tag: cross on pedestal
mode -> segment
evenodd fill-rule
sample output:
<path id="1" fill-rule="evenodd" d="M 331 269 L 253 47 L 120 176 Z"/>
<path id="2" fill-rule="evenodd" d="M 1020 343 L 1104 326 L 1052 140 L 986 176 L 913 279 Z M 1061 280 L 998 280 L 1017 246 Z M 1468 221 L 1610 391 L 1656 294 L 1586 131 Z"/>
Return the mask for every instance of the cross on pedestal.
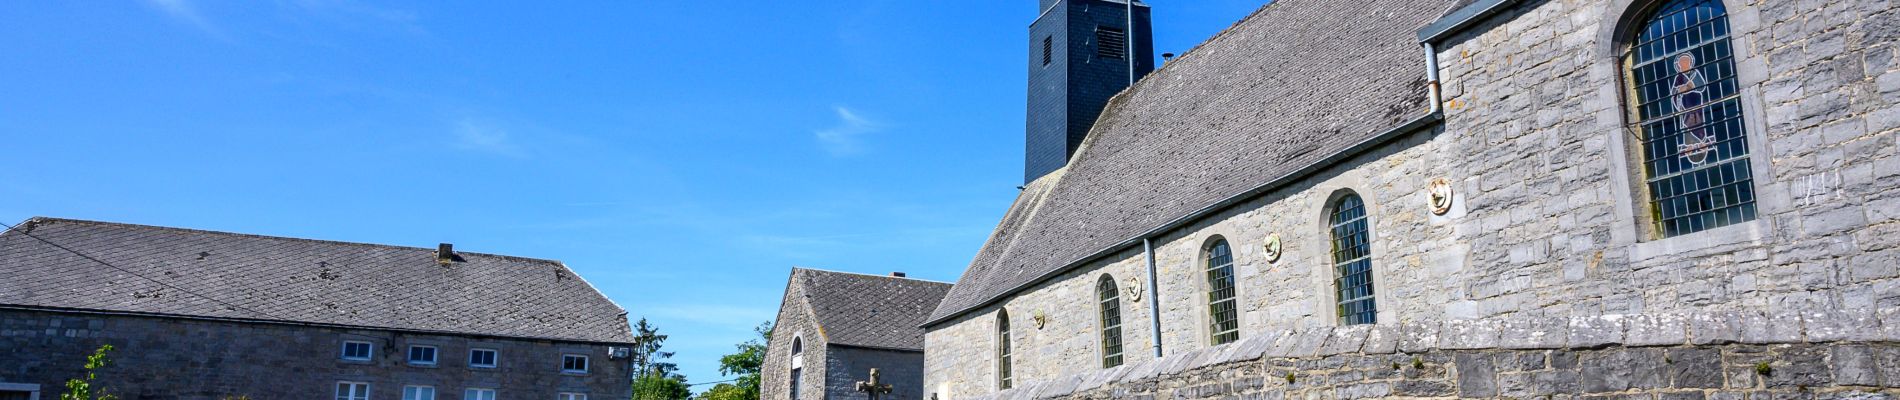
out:
<path id="1" fill-rule="evenodd" d="M 877 400 L 881 394 L 887 394 L 892 392 L 892 386 L 888 384 L 879 383 L 879 372 L 875 367 L 869 370 L 869 380 L 856 382 L 856 391 L 867 393 L 870 400 Z"/>

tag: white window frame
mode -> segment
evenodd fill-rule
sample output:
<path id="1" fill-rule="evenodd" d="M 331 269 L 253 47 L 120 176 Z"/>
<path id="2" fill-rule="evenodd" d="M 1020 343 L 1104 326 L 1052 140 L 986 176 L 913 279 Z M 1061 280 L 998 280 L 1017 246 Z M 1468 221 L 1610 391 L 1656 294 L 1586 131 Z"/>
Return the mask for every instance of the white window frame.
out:
<path id="1" fill-rule="evenodd" d="M 28 395 L 28 400 L 40 400 L 40 384 L 0 383 L 0 390 L 20 392 L 26 392 Z"/>
<path id="2" fill-rule="evenodd" d="M 567 392 L 562 392 L 557 395 L 557 400 L 587 400 L 588 395 L 583 393 Z"/>
<path id="3" fill-rule="evenodd" d="M 591 360 L 588 355 L 567 353 L 562 355 L 561 372 L 565 374 L 588 374 L 591 367 Z M 577 370 L 568 368 L 568 359 L 572 357 L 582 359 L 582 369 Z"/>
<path id="4" fill-rule="evenodd" d="M 367 382 L 349 381 L 338 381 L 334 398 L 337 400 L 368 400 L 371 388 L 371 384 Z M 360 387 L 362 391 L 359 393 L 355 390 Z M 344 393 L 346 387 L 349 388 L 348 393 Z"/>
<path id="5" fill-rule="evenodd" d="M 490 388 L 466 388 L 464 394 L 464 400 L 495 400 L 497 397 L 497 390 Z M 480 395 L 485 394 L 487 395 L 484 397 Z"/>
<path id="6" fill-rule="evenodd" d="M 339 359 L 349 361 L 369 361 L 374 358 L 375 348 L 374 343 L 369 341 L 355 340 L 344 340 L 339 351 Z M 361 344 L 367 349 L 367 353 L 361 357 L 351 357 L 349 354 L 349 347 L 353 344 Z"/>
<path id="7" fill-rule="evenodd" d="M 469 368 L 492 369 L 497 368 L 499 364 L 499 350 L 492 348 L 471 348 L 469 352 L 470 357 L 469 364 Z M 492 354 L 491 361 L 489 364 L 478 364 L 473 361 L 475 353 L 484 351 Z"/>
<path id="8" fill-rule="evenodd" d="M 407 364 L 421 366 L 433 366 L 438 365 L 440 357 L 440 347 L 431 345 L 409 345 L 405 357 Z M 418 348 L 426 348 L 430 349 L 431 360 L 426 361 L 419 361 L 415 359 L 415 350 Z"/>
<path id="9" fill-rule="evenodd" d="M 402 400 L 435 400 L 436 396 L 436 391 L 433 386 L 425 385 L 404 385 L 402 393 Z M 420 395 L 424 389 L 428 392 L 426 398 Z M 418 396 L 411 397 L 412 390 Z"/>

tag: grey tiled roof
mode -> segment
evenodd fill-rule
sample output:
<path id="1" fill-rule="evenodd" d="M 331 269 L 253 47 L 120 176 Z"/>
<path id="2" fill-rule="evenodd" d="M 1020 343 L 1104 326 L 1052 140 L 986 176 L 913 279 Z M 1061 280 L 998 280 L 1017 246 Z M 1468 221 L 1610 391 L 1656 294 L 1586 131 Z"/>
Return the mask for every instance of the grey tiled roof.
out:
<path id="1" fill-rule="evenodd" d="M 1456 0 L 1442 12 L 1439 17 L 1442 18 L 1451 14 L 1463 8 L 1475 3 L 1480 0 Z"/>
<path id="2" fill-rule="evenodd" d="M 792 275 L 793 284 L 801 285 L 805 298 L 828 344 L 891 349 L 923 351 L 924 346 L 924 330 L 919 326 L 950 289 L 949 283 L 902 278 L 797 268 Z"/>
<path id="3" fill-rule="evenodd" d="M 434 249 L 261 236 L 174 228 L 35 217 L 0 235 L 0 298 L 0 305 L 335 325 L 492 336 L 614 343 L 632 342 L 624 311 L 558 261 L 458 252 L 464 262 L 437 264 Z M 121 271 L 61 249 L 47 241 L 132 272 Z"/>
<path id="4" fill-rule="evenodd" d="M 1427 115 L 1424 55 L 1414 33 L 1457 0 L 1281 0 L 1273 2 L 1147 77 L 1111 101 L 1079 151 L 1062 173 L 1044 177 L 1026 188 L 953 289 L 928 320 L 933 324 L 977 307 L 1190 214 L 1303 169 L 1375 135 Z"/>

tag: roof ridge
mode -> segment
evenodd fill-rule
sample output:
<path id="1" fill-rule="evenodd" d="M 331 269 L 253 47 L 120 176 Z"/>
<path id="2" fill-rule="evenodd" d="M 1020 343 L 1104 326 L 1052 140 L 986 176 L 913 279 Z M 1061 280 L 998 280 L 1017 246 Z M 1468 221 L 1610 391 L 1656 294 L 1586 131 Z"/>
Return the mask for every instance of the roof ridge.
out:
<path id="1" fill-rule="evenodd" d="M 949 282 L 907 277 L 898 277 L 886 275 L 881 275 L 844 271 L 807 267 L 793 266 L 794 272 L 800 270 L 829 273 L 883 278 L 941 284 L 948 285 L 954 285 L 954 282 Z"/>
<path id="2" fill-rule="evenodd" d="M 375 243 L 279 236 L 190 228 L 105 221 L 40 216 L 34 216 L 15 226 L 22 226 L 42 222 L 75 223 L 181 232 L 253 238 L 370 247 L 374 247 L 409 250 L 437 251 L 433 248 L 383 244 Z M 457 250 L 455 254 L 558 264 L 563 264 L 560 260 L 488 253 L 472 252 Z"/>

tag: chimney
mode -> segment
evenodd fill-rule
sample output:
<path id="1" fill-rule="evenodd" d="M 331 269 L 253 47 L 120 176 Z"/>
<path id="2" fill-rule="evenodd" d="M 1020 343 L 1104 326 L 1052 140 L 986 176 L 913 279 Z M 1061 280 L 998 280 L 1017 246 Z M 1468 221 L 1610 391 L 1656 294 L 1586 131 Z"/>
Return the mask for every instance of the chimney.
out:
<path id="1" fill-rule="evenodd" d="M 460 257 L 456 256 L 453 250 L 453 245 L 450 243 L 439 243 L 436 255 L 436 260 L 439 264 L 446 265 L 454 261 L 460 261 Z"/>
<path id="2" fill-rule="evenodd" d="M 908 275 L 904 272 L 891 272 L 889 276 L 899 278 L 904 278 Z"/>

